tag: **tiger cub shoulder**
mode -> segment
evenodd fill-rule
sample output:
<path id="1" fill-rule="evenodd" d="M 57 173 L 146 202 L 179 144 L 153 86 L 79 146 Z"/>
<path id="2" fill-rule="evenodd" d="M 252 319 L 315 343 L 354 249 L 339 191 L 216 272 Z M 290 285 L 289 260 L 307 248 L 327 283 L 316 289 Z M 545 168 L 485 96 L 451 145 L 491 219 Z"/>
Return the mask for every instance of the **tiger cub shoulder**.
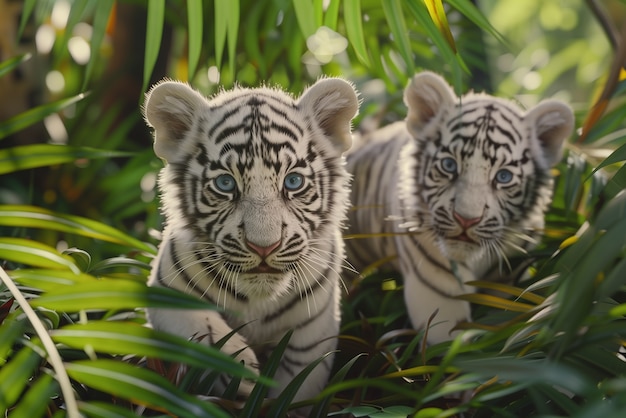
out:
<path id="1" fill-rule="evenodd" d="M 574 118 L 571 108 L 560 101 L 546 100 L 525 111 L 512 102 L 482 93 L 470 93 L 458 98 L 449 84 L 437 74 L 424 72 L 414 76 L 404 93 L 407 115 L 405 121 L 370 135 L 393 136 L 386 140 L 368 140 L 363 147 L 348 156 L 348 168 L 354 175 L 352 200 L 357 209 L 349 213 L 349 233 L 362 234 L 389 232 L 380 238 L 347 240 L 349 261 L 361 268 L 380 259 L 397 255 L 394 267 L 403 274 L 405 298 L 409 315 L 415 327 L 422 328 L 433 312 L 438 311 L 429 334 L 429 341 L 435 342 L 447 339 L 450 331 L 458 321 L 470 319 L 469 305 L 452 297 L 475 290 L 467 282 L 481 278 L 488 268 L 498 263 L 506 265 L 508 257 L 516 252 L 529 250 L 540 236 L 544 225 L 544 216 L 552 197 L 551 167 L 560 161 L 564 140 L 573 132 Z M 380 208 L 370 211 L 357 208 Z"/>

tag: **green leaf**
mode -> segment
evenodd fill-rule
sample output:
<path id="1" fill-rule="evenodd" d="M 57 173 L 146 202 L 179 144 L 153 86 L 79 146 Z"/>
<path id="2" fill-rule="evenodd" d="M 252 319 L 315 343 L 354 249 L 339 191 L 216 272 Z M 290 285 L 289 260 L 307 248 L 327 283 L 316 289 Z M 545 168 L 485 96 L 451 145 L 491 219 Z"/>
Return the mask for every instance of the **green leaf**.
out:
<path id="1" fill-rule="evenodd" d="M 1 257 L 5 260 L 37 267 L 70 270 L 78 275 L 79 271 L 72 258 L 62 254 L 52 247 L 35 241 L 20 238 L 4 237 L 0 237 L 0 252 L 4 255 Z"/>
<path id="2" fill-rule="evenodd" d="M 387 20 L 388 25 L 393 35 L 395 43 L 396 43 L 407 67 L 406 69 L 409 74 L 414 74 L 415 70 L 407 27 L 404 17 L 401 0 L 388 0 L 382 2 L 383 10 Z"/>
<path id="3" fill-rule="evenodd" d="M 314 6 L 312 1 L 293 0 L 293 5 L 295 12 L 297 21 L 301 31 L 305 39 L 307 39 L 316 32 L 316 26 L 315 21 L 313 18 L 315 14 Z"/>
<path id="4" fill-rule="evenodd" d="M 19 205 L 0 205 L 0 225 L 15 227 L 34 228 L 38 228 L 69 233 L 101 240 L 118 244 L 141 250 L 151 254 L 156 254 L 156 249 L 151 245 L 136 239 L 108 225 L 89 219 L 78 216 L 55 213 L 50 210 L 33 206 Z"/>
<path id="5" fill-rule="evenodd" d="M 202 0 L 187 0 L 188 37 L 189 42 L 188 49 L 188 80 L 192 81 L 195 74 L 201 53 L 203 41 L 203 11 Z"/>
<path id="6" fill-rule="evenodd" d="M 75 248 L 70 248 L 63 251 L 63 254 L 68 255 L 73 259 L 80 271 L 89 271 L 91 263 L 91 257 L 89 253 L 83 250 Z"/>
<path id="7" fill-rule="evenodd" d="M 68 45 L 68 41 L 74 33 L 73 29 L 83 16 L 84 13 L 89 2 L 86 0 L 74 0 L 72 3 L 69 15 L 65 27 L 62 32 L 60 38 L 55 41 L 53 50 L 50 55 L 54 58 L 54 63 L 52 64 L 52 68 L 58 68 L 62 66 L 61 62 L 66 59 L 67 53 L 69 52 Z M 95 55 L 98 55 L 95 50 L 91 50 L 90 60 Z M 84 81 L 83 90 L 85 89 L 86 81 Z"/>
<path id="8" fill-rule="evenodd" d="M 5 411 L 15 403 L 26 387 L 38 366 L 42 358 L 29 347 L 24 347 L 7 363 L 0 369 L 0 398 L 0 410 Z"/>
<path id="9" fill-rule="evenodd" d="M 26 111 L 10 118 L 4 121 L 0 122 L 0 140 L 33 124 L 42 120 L 51 114 L 58 112 L 67 107 L 83 99 L 86 95 L 82 93 L 69 98 L 59 100 L 48 104 L 42 105 Z"/>
<path id="10" fill-rule="evenodd" d="M 97 3 L 93 20 L 93 30 L 91 40 L 90 42 L 91 54 L 85 70 L 85 76 L 83 81 L 82 90 L 85 91 L 90 80 L 91 75 L 95 66 L 96 61 L 100 56 L 100 48 L 105 36 L 108 23 L 114 3 L 114 0 L 99 0 Z M 149 3 L 151 3 L 158 0 L 154 0 Z"/>
<path id="11" fill-rule="evenodd" d="M 141 368 L 119 361 L 100 359 L 91 361 L 77 361 L 66 364 L 66 369 L 71 377 L 81 383 L 114 396 L 165 410 L 179 416 L 210 417 L 229 417 L 226 413 L 211 403 L 202 401 L 181 391 L 166 379 L 149 370 Z"/>
<path id="12" fill-rule="evenodd" d="M 79 410 L 84 413 L 89 417 L 110 418 L 135 418 L 139 417 L 127 408 L 104 402 L 83 402 L 79 401 L 78 404 Z"/>
<path id="13" fill-rule="evenodd" d="M 136 269 L 140 269 L 145 271 L 149 271 L 152 267 L 150 265 L 141 261 L 125 257 L 115 257 L 106 259 L 94 264 L 90 271 L 93 274 L 99 275 L 103 274 L 108 270 L 120 268 L 127 270 Z"/>
<path id="14" fill-rule="evenodd" d="M 236 45 L 239 23 L 239 17 L 240 9 L 239 0 L 233 0 L 229 1 L 217 1 L 214 3 L 215 13 L 215 57 L 218 68 L 221 68 L 224 47 L 228 40 L 229 65 L 231 74 L 235 73 L 234 64 L 235 66 Z"/>
<path id="15" fill-rule="evenodd" d="M 511 300 L 493 295 L 487 294 L 473 293 L 471 294 L 464 294 L 453 297 L 456 299 L 467 301 L 473 304 L 476 304 L 493 307 L 504 310 L 515 312 L 528 312 L 536 306 Z"/>
<path id="16" fill-rule="evenodd" d="M 367 417 L 380 411 L 380 409 L 375 407 L 367 406 L 351 406 L 335 413 L 329 414 L 329 416 L 339 415 L 346 414 L 351 414 L 355 417 L 359 418 L 360 417 Z"/>
<path id="17" fill-rule="evenodd" d="M 599 170 L 607 166 L 621 162 L 626 161 L 626 144 L 623 144 L 614 151 L 604 160 L 596 167 L 594 169 L 587 179 L 589 178 Z"/>
<path id="18" fill-rule="evenodd" d="M 623 191 L 614 198 L 602 208 L 597 217 L 595 225 L 595 228 L 600 231 L 611 228 L 616 224 L 620 223 L 626 216 L 626 191 Z"/>
<path id="19" fill-rule="evenodd" d="M 8 317 L 5 321 L 0 323 L 0 367 L 2 367 L 6 362 L 12 349 L 17 339 L 22 337 L 23 332 L 26 328 L 27 321 L 25 317 L 19 319 Z"/>
<path id="20" fill-rule="evenodd" d="M 414 412 L 414 408 L 405 406 L 397 405 L 399 406 L 391 406 L 383 408 L 383 410 L 371 416 L 373 418 L 404 418 L 409 416 Z"/>
<path id="21" fill-rule="evenodd" d="M 229 68 L 232 75 L 236 74 L 235 63 L 237 42 L 237 38 L 239 30 L 240 10 L 240 0 L 231 0 L 227 3 L 229 3 L 230 7 L 228 26 L 228 41 L 229 63 Z"/>
<path id="22" fill-rule="evenodd" d="M 362 16 L 360 0 L 344 0 L 344 17 L 346 28 L 347 36 L 356 54 L 358 60 L 368 68 L 370 65 L 363 31 Z"/>
<path id="23" fill-rule="evenodd" d="M 26 61 L 32 58 L 32 54 L 28 53 L 23 54 L 4 61 L 0 63 L 0 77 L 1 77 L 14 70 L 21 64 Z"/>
<path id="24" fill-rule="evenodd" d="M 21 39 L 25 28 L 28 21 L 38 1 L 39 0 L 25 0 L 24 3 L 23 9 L 21 14 L 17 37 L 19 39 Z"/>
<path id="25" fill-rule="evenodd" d="M 124 157 L 132 155 L 131 153 L 115 151 L 101 150 L 84 147 L 75 147 L 63 145 L 43 144 L 34 144 L 30 145 L 18 146 L 0 150 L 0 175 L 14 172 L 22 170 L 67 163 L 71 163 L 81 159 L 98 159 Z"/>
<path id="26" fill-rule="evenodd" d="M 221 70 L 224 47 L 226 43 L 226 38 L 230 13 L 231 1 L 214 1 L 214 14 L 215 18 L 214 23 L 215 30 L 214 32 L 215 40 L 215 59 L 218 68 Z"/>
<path id="27" fill-rule="evenodd" d="M 239 415 L 241 418 L 246 417 L 259 416 L 263 401 L 267 395 L 269 388 L 266 384 L 257 383 L 249 396 L 243 409 Z M 273 349 L 269 357 L 263 366 L 261 373 L 261 375 L 270 377 L 274 376 L 282 360 L 282 358 L 290 339 L 293 331 L 288 331 L 283 337 L 279 343 Z"/>
<path id="28" fill-rule="evenodd" d="M 260 25 L 263 19 L 263 13 L 265 10 L 265 4 L 261 2 L 253 2 L 250 8 L 246 11 L 246 15 L 244 25 L 247 29 L 243 34 L 244 49 L 249 57 L 249 61 L 258 67 L 259 75 L 262 79 L 267 79 L 267 66 L 266 61 L 260 49 L 260 41 L 258 34 L 260 30 Z"/>
<path id="29" fill-rule="evenodd" d="M 483 30 L 488 33 L 504 45 L 509 45 L 506 40 L 495 28 L 478 8 L 470 0 L 446 0 L 446 2 L 459 11 L 463 15 Z"/>
<path id="30" fill-rule="evenodd" d="M 259 378 L 256 374 L 219 349 L 199 343 L 191 342 L 184 338 L 161 332 L 130 322 L 95 321 L 85 324 L 70 325 L 49 332 L 55 342 L 64 344 L 70 347 L 82 349 L 86 346 L 91 346 L 95 351 L 110 354 L 124 355 L 131 353 L 138 356 L 143 356 L 187 364 L 204 369 L 212 369 L 234 376 L 251 379 Z"/>
<path id="31" fill-rule="evenodd" d="M 340 0 L 330 0 L 327 7 L 325 12 L 323 24 L 331 29 L 335 31 L 337 30 L 337 24 L 339 12 Z"/>
<path id="32" fill-rule="evenodd" d="M 18 269 L 10 272 L 10 275 L 13 280 L 23 285 L 44 291 L 57 289 L 61 286 L 73 286 L 80 283 L 90 283 L 97 280 L 95 277 L 84 273 L 75 274 L 74 272 L 63 270 L 31 269 Z"/>
<path id="33" fill-rule="evenodd" d="M 626 165 L 623 165 L 607 182 L 602 192 L 606 199 L 611 199 L 615 196 L 622 191 L 626 189 Z"/>
<path id="34" fill-rule="evenodd" d="M 309 418 L 320 418 L 327 417 L 332 400 L 332 396 L 334 393 L 332 390 L 333 385 L 344 380 L 355 362 L 366 355 L 362 353 L 357 355 L 343 365 L 339 370 L 329 381 L 324 391 L 324 395 L 321 400 L 316 401 L 309 415 Z"/>
<path id="35" fill-rule="evenodd" d="M 436 418 L 440 416 L 444 411 L 443 409 L 432 407 L 427 407 L 429 408 L 424 408 L 419 410 L 414 416 L 413 418 Z"/>
<path id="36" fill-rule="evenodd" d="M 452 70 L 455 85 L 460 85 L 461 69 L 469 73 L 469 70 L 459 55 L 455 53 L 446 39 L 436 26 L 431 18 L 427 8 L 423 1 L 412 1 L 405 3 L 409 9 L 412 15 L 417 21 L 420 26 L 424 29 L 435 45 L 441 54 L 443 61 L 450 65 Z"/>
<path id="37" fill-rule="evenodd" d="M 442 2 L 441 0 L 424 0 L 431 18 L 439 30 L 442 34 L 453 51 L 456 52 L 456 48 L 454 38 L 450 30 L 450 29 Z"/>
<path id="38" fill-rule="evenodd" d="M 327 353 L 327 354 L 308 365 L 296 376 L 292 379 L 290 383 L 281 393 L 272 404 L 266 416 L 287 416 L 289 408 L 299 389 L 305 384 L 305 380 L 316 367 L 328 356 L 333 353 Z"/>
<path id="39" fill-rule="evenodd" d="M 31 386 L 26 393 L 20 400 L 16 407 L 12 410 L 10 415 L 13 417 L 43 417 L 50 401 L 59 391 L 59 386 L 52 376 L 44 373 L 30 385 Z"/>
<path id="40" fill-rule="evenodd" d="M 492 357 L 477 359 L 466 359 L 458 358 L 454 360 L 454 364 L 462 370 L 476 373 L 487 378 L 497 377 L 503 381 L 509 380 L 527 386 L 535 384 L 544 384 L 571 391 L 575 394 L 585 394 L 594 391 L 593 381 L 573 367 L 544 359 L 539 359 L 512 357 Z"/>
<path id="41" fill-rule="evenodd" d="M 165 0 L 150 0 L 148 4 L 146 38 L 144 61 L 143 82 L 142 91 L 146 90 L 159 54 L 162 38 L 164 22 L 165 8 Z"/>
<path id="42" fill-rule="evenodd" d="M 81 283 L 71 286 L 50 290 L 38 298 L 32 300 L 30 305 L 68 312 L 76 312 L 81 310 L 98 309 L 108 310 L 113 309 L 135 309 L 139 307 L 156 307 L 178 309 L 218 309 L 213 305 L 190 295 L 167 288 L 157 287 L 150 287 L 143 283 L 128 280 L 112 279 L 102 279 L 92 283 Z"/>
<path id="43" fill-rule="evenodd" d="M 562 272 L 561 285 L 556 295 L 558 310 L 549 329 L 552 333 L 562 333 L 559 343 L 555 345 L 555 352 L 559 355 L 568 350 L 571 342 L 578 338 L 578 329 L 581 327 L 594 306 L 596 281 L 600 273 L 613 266 L 617 257 L 621 254 L 626 246 L 626 218 L 607 229 L 598 229 L 598 224 L 584 233 L 585 237 L 568 249 L 567 257 L 563 257 L 557 265 Z M 584 251 L 582 256 L 573 260 L 573 254 Z"/>
<path id="44" fill-rule="evenodd" d="M 623 287 L 626 282 L 626 258 L 622 258 L 601 281 L 597 289 L 597 292 L 599 299 L 612 296 L 616 292 Z"/>

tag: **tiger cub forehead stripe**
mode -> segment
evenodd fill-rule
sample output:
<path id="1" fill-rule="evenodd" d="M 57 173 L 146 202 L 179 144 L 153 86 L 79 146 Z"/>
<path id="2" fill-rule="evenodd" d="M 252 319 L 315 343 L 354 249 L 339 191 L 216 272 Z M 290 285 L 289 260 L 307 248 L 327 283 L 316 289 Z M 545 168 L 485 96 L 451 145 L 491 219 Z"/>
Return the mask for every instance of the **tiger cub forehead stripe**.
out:
<path id="1" fill-rule="evenodd" d="M 274 378 L 280 384 L 270 389 L 269 396 L 276 397 L 304 367 L 323 357 L 323 363 L 309 374 L 296 396 L 296 401 L 313 398 L 325 387 L 332 364 L 332 355 L 324 357 L 335 350 L 340 320 L 340 272 L 345 261 L 342 239 L 342 228 L 348 205 L 348 176 L 342 153 L 351 145 L 351 121 L 358 111 L 358 97 L 352 85 L 342 79 L 319 80 L 298 98 L 277 89 L 263 87 L 255 89 L 239 88 L 221 92 L 210 100 L 179 81 L 157 84 L 147 95 L 144 113 L 148 124 L 154 128 L 154 152 L 166 163 L 158 177 L 165 223 L 162 241 L 150 275 L 149 285 L 168 287 L 192 294 L 218 305 L 222 310 L 192 311 L 148 308 L 148 318 L 153 327 L 191 339 L 200 338 L 205 343 L 227 340 L 221 348 L 258 374 L 272 346 L 290 330 L 294 330 Z M 238 389 L 239 395 L 248 397 L 254 384 L 243 379 Z M 230 377 L 222 376 L 215 385 L 216 395 L 230 386 Z"/>
<path id="2" fill-rule="evenodd" d="M 258 95 L 245 96 L 240 98 L 239 103 L 232 103 L 233 108 L 216 118 L 219 122 L 212 126 L 207 133 L 210 138 L 213 138 L 218 145 L 231 135 L 237 132 L 232 129 L 239 129 L 254 134 L 260 135 L 264 132 L 269 132 L 272 130 L 277 130 L 289 137 L 291 141 L 297 142 L 304 132 L 298 124 L 292 122 L 287 116 L 287 112 L 269 101 L 264 100 Z M 274 114 L 280 116 L 279 120 L 266 116 L 261 108 L 267 106 Z M 242 123 L 234 127 L 228 125 L 235 118 L 241 119 Z M 228 128 L 221 128 L 226 124 Z"/>

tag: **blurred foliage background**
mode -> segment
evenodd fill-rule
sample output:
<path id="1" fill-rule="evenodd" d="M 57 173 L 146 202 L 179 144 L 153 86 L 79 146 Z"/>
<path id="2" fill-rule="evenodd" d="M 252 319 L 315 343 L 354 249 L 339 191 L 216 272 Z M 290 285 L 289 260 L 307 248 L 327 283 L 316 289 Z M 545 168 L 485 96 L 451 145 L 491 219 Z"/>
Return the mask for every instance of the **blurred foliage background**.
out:
<path id="1" fill-rule="evenodd" d="M 340 75 L 354 82 L 364 100 L 354 129 L 364 132 L 405 117 L 402 90 L 413 73 L 425 68 L 441 73 L 461 92 L 473 89 L 512 99 L 528 107 L 549 96 L 568 101 L 576 111 L 578 130 L 557 170 L 555 200 L 549 213 L 545 239 L 537 250 L 517 261 L 531 265 L 531 279 L 508 286 L 482 282 L 476 286 L 501 293 L 469 295 L 476 317 L 463 338 L 428 348 L 422 345 L 422 334 L 408 329 L 398 277 L 373 274 L 363 279 L 344 301 L 344 321 L 335 371 L 326 391 L 313 401 L 311 416 L 494 416 L 621 416 L 626 404 L 626 366 L 618 353 L 626 338 L 624 286 L 626 279 L 625 168 L 625 123 L 626 3 L 622 0 L 292 0 L 0 0 L 0 258 L 3 267 L 0 288 L 0 408 L 15 416 L 57 416 L 132 416 L 168 413 L 180 416 L 284 416 L 292 406 L 289 390 L 276 401 L 263 401 L 263 381 L 255 397 L 240 404 L 229 393 L 205 403 L 187 394 L 202 393 L 216 377 L 199 374 L 203 364 L 245 378 L 245 371 L 216 351 L 137 327 L 145 322 L 141 307 L 163 304 L 184 307 L 197 303 L 176 292 L 161 294 L 144 283 L 159 238 L 160 222 L 155 184 L 162 163 L 152 154 L 150 134 L 139 114 L 146 88 L 165 77 L 184 80 L 208 95 L 235 85 L 277 85 L 296 94 L 321 75 Z M 179 364 L 185 364 L 190 372 L 173 387 Z"/>

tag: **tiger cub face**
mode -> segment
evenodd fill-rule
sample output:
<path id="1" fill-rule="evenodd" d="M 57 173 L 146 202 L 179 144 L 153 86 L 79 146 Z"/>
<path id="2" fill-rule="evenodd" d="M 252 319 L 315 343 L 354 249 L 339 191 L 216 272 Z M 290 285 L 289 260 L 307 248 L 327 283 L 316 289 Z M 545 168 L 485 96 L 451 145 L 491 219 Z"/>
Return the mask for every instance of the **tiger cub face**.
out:
<path id="1" fill-rule="evenodd" d="M 571 134 L 574 126 L 574 119 L 571 109 L 561 102 L 550 100 L 545 101 L 525 112 L 513 103 L 484 94 L 468 94 L 460 98 L 456 97 L 451 87 L 438 75 L 427 72 L 416 75 L 405 91 L 404 99 L 408 107 L 407 127 L 414 139 L 403 151 L 401 197 L 405 205 L 416 208 L 417 224 L 432 234 L 444 253 L 452 260 L 462 261 L 487 255 L 494 259 L 503 255 L 510 246 L 517 246 L 531 235 L 534 230 L 543 228 L 543 216 L 551 197 L 551 181 L 549 169 L 561 159 L 563 141 Z"/>
<path id="2" fill-rule="evenodd" d="M 275 298 L 294 288 L 306 288 L 305 278 L 322 269 L 312 247 L 326 245 L 339 228 L 347 207 L 347 188 L 348 176 L 343 167 L 342 154 L 351 144 L 350 123 L 358 108 L 357 94 L 348 82 L 338 79 L 322 79 L 310 88 L 297 100 L 279 90 L 268 88 L 249 89 L 239 88 L 219 94 L 210 101 L 183 83 L 166 80 L 148 93 L 144 111 L 148 122 L 155 130 L 154 152 L 167 163 L 159 178 L 167 232 L 179 243 L 190 247 L 189 260 L 201 260 L 190 286 L 207 287 L 213 286 L 248 299 Z"/>

